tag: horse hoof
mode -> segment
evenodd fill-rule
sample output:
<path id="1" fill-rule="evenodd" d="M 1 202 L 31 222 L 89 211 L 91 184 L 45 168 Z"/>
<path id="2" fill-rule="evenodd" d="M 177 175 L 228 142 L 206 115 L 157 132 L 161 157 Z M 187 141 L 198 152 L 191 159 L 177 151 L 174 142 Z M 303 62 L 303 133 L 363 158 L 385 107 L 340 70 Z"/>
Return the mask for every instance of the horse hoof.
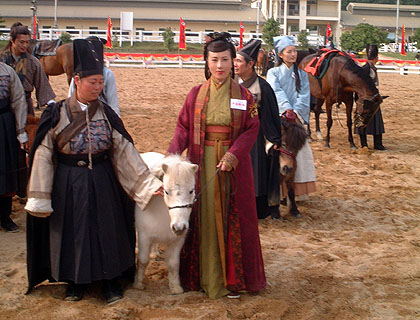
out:
<path id="1" fill-rule="evenodd" d="M 325 147 L 329 149 L 330 149 L 330 145 L 329 144 L 325 144 Z"/>
<path id="2" fill-rule="evenodd" d="M 184 292 L 183 288 L 179 286 L 174 287 L 170 288 L 170 291 L 172 295 L 176 295 L 183 294 Z"/>
<path id="3" fill-rule="evenodd" d="M 302 218 L 301 214 L 298 212 L 296 213 L 292 213 L 292 216 L 296 218 L 297 219 L 298 219 Z"/>
<path id="4" fill-rule="evenodd" d="M 354 145 L 352 145 L 349 147 L 353 150 L 357 150 L 358 148 Z"/>
<path id="5" fill-rule="evenodd" d="M 323 140 L 323 136 L 322 136 L 321 132 L 317 132 L 316 134 L 317 140 L 322 141 Z"/>

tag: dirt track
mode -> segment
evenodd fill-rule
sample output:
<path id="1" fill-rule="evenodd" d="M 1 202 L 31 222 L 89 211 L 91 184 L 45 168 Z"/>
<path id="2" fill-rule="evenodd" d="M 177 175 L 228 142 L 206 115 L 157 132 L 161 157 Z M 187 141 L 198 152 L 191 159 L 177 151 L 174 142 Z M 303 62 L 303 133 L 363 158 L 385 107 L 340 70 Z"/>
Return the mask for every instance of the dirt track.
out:
<path id="1" fill-rule="evenodd" d="M 238 302 L 224 298 L 214 301 L 207 299 L 203 293 L 191 292 L 176 296 L 169 295 L 165 263 L 158 261 L 152 262 L 148 270 L 145 290 L 126 289 L 124 300 L 113 306 L 106 306 L 97 288 L 92 288 L 81 302 L 75 303 L 64 302 L 65 284 L 43 285 L 28 296 L 24 295 L 26 284 L 25 215 L 19 202 L 15 200 L 13 217 L 23 231 L 16 234 L 0 233 L 0 309 L 1 319 L 239 319 L 420 319 L 420 140 L 418 132 L 420 120 L 419 89 L 419 76 L 407 76 L 380 74 L 380 92 L 390 96 L 382 105 L 386 131 L 383 144 L 390 149 L 386 152 L 361 150 L 351 151 L 347 142 L 346 130 L 340 127 L 335 115 L 330 149 L 325 149 L 322 142 L 312 141 L 317 173 L 317 190 L 308 201 L 298 203 L 303 219 L 295 220 L 288 215 L 285 207 L 281 207 L 284 218 L 280 221 L 265 220 L 260 222 L 261 239 L 268 283 L 267 288 L 257 295 L 244 294 Z M 203 70 L 159 70 L 113 69 L 117 79 L 122 118 L 140 151 L 165 151 L 172 135 L 177 115 L 190 88 L 203 80 Z M 67 87 L 65 76 L 50 79 L 58 97 L 65 98 Z M 344 109 L 338 112 L 342 122 L 345 118 Z M 322 128 L 325 133 L 325 116 L 322 120 Z M 368 137 L 369 147 L 373 146 L 372 138 Z"/>

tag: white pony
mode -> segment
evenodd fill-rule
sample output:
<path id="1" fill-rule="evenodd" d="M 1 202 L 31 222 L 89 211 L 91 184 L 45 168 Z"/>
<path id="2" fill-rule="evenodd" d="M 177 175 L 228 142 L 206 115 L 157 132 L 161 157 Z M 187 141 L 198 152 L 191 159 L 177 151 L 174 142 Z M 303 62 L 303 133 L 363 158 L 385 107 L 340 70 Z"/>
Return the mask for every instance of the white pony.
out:
<path id="1" fill-rule="evenodd" d="M 165 157 L 163 154 L 152 152 L 141 154 L 143 160 L 148 166 L 153 174 L 163 180 L 164 197 L 158 196 L 153 196 L 146 208 L 142 211 L 137 204 L 135 210 L 135 222 L 138 235 L 138 268 L 136 278 L 133 286 L 138 289 L 144 289 L 143 281 L 145 270 L 149 262 L 150 252 L 152 245 L 161 243 L 166 245 L 165 258 L 169 273 L 169 286 L 171 294 L 179 294 L 183 293 L 179 278 L 179 268 L 180 254 L 189 226 L 189 219 L 195 197 L 195 176 L 198 166 L 192 163 L 178 155 L 172 155 Z"/>

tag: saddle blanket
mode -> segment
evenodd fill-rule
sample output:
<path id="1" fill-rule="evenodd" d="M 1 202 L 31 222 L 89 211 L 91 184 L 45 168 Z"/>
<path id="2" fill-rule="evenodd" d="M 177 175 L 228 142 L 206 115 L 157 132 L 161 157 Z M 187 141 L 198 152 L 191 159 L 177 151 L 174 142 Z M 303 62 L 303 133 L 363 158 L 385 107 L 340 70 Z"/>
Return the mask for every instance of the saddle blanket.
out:
<path id="1" fill-rule="evenodd" d="M 322 48 L 324 49 L 319 50 L 318 54 L 308 63 L 304 69 L 306 72 L 311 74 L 316 77 L 321 78 L 322 78 L 323 74 L 322 70 L 323 71 L 327 71 L 320 68 L 321 64 L 326 65 L 322 63 L 324 62 L 328 65 L 330 59 L 334 56 L 338 54 L 343 56 L 347 54 L 339 50 L 335 49 L 329 50 L 331 49 Z"/>
<path id="2" fill-rule="evenodd" d="M 62 44 L 62 40 L 61 39 L 57 39 L 55 40 L 43 40 L 38 42 L 35 46 L 32 53 L 33 55 L 38 57 L 45 56 L 51 56 L 56 55 L 56 51 L 58 47 Z"/>

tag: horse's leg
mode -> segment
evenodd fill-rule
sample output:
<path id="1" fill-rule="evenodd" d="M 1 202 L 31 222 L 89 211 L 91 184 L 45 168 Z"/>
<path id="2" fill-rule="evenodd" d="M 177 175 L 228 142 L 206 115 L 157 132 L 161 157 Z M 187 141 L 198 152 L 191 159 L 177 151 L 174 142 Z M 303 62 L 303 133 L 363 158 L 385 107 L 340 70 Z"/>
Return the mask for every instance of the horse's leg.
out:
<path id="1" fill-rule="evenodd" d="M 182 248 L 184 241 L 183 239 L 179 239 L 168 245 L 168 246 L 165 252 L 165 259 L 167 264 L 168 270 L 169 287 L 171 294 L 182 294 L 184 291 L 181 285 L 179 277 L 180 252 Z"/>
<path id="2" fill-rule="evenodd" d="M 133 284 L 133 287 L 140 290 L 144 289 L 144 286 L 143 282 L 145 271 L 149 262 L 150 249 L 152 244 L 149 239 L 146 239 L 146 237 L 142 237 L 140 232 L 139 231 L 138 238 L 138 266 L 136 275 L 135 280 Z"/>
<path id="3" fill-rule="evenodd" d="M 328 100 L 326 100 L 326 104 L 327 122 L 327 134 L 325 142 L 325 147 L 330 148 L 330 132 L 332 125 L 332 107 L 333 103 Z"/>
<path id="4" fill-rule="evenodd" d="M 316 102 L 314 110 L 315 115 L 316 129 L 316 135 L 318 140 L 322 141 L 323 139 L 322 134 L 320 128 L 320 120 L 321 108 L 324 102 L 324 99 L 320 98 L 316 98 Z"/>
<path id="5" fill-rule="evenodd" d="M 348 132 L 348 140 L 350 144 L 350 148 L 353 149 L 357 149 L 357 148 L 354 142 L 352 128 L 352 114 L 353 100 L 352 95 L 345 101 L 346 109 L 347 122 Z"/>
<path id="6" fill-rule="evenodd" d="M 293 185 L 293 181 L 289 182 L 288 183 L 288 196 L 290 203 L 290 207 L 289 211 L 291 215 L 292 215 L 296 218 L 301 218 L 301 215 L 297 207 L 297 205 L 295 199 L 295 195 Z M 290 180 L 292 180 L 291 178 Z"/>

